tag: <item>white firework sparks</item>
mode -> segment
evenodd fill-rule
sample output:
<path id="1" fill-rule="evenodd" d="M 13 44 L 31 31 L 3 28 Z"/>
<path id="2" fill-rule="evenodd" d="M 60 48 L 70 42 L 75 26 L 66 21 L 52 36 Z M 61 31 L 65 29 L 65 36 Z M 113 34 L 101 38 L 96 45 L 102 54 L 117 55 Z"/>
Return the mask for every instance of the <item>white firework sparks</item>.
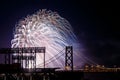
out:
<path id="1" fill-rule="evenodd" d="M 83 64 L 82 63 L 78 61 L 80 60 L 80 53 L 76 48 L 76 47 L 78 48 L 79 47 L 79 43 L 78 43 L 77 39 L 72 30 L 72 28 L 70 24 L 67 20 L 63 18 L 55 12 L 49 11 L 47 11 L 43 9 L 34 14 L 30 16 L 28 16 L 24 19 L 22 20 L 16 25 L 14 33 L 14 37 L 11 41 L 11 46 L 12 48 L 31 47 L 46 47 L 46 64 L 52 57 L 55 60 L 49 63 L 45 65 L 47 66 L 45 67 L 59 67 L 63 68 L 64 66 L 64 55 L 63 53 L 66 51 L 61 52 L 64 48 L 65 50 L 65 46 L 73 46 L 74 48 L 74 64 L 75 66 L 79 65 Z M 36 61 L 36 63 L 37 67 L 41 67 L 41 65 L 43 62 L 43 55 L 41 54 L 37 54 Z M 57 59 L 57 57 L 54 56 L 58 54 L 61 55 L 62 53 L 63 55 L 59 57 L 59 59 Z M 27 66 L 30 67 L 30 64 Z M 25 63 L 24 61 L 23 63 Z M 77 63 L 79 62 L 79 64 Z M 24 65 L 23 66 L 24 68 Z"/>

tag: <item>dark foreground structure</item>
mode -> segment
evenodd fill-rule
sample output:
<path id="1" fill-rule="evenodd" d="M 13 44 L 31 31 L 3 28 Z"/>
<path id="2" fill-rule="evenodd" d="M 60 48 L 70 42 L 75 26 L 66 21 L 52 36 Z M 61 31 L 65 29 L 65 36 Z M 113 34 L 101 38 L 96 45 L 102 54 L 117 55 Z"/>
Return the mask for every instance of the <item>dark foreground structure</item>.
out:
<path id="1" fill-rule="evenodd" d="M 36 70 L 32 69 L 21 69 L 18 67 L 19 68 L 13 67 L 17 65 L 15 64 L 13 65 L 12 66 L 10 65 L 3 65 L 5 66 L 1 65 L 0 68 L 0 80 L 83 80 L 84 74 L 83 76 L 83 72 L 79 71 L 71 71 L 59 70 L 57 71 L 55 70 L 59 68 L 36 68 Z"/>
<path id="2" fill-rule="evenodd" d="M 69 70 L 71 71 L 63 70 L 59 70 L 59 68 L 44 68 L 28 69 L 21 69 L 20 66 L 19 68 L 20 64 L 14 64 L 10 65 L 0 64 L 0 80 L 120 80 L 120 72 L 85 72 L 78 70 Z"/>

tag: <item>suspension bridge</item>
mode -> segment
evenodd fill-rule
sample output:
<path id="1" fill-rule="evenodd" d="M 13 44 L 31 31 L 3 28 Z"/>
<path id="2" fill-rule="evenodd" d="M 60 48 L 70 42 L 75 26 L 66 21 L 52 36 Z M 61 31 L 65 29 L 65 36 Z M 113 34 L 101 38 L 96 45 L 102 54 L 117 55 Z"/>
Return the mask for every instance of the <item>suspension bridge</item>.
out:
<path id="1" fill-rule="evenodd" d="M 59 53 L 47 60 L 45 60 L 45 56 L 46 48 L 44 47 L 35 47 L 19 48 L 1 48 L 0 50 L 0 54 L 4 54 L 4 59 L 5 57 L 4 64 L 0 64 L 0 80 L 39 80 L 37 79 L 42 80 L 51 80 L 51 79 L 53 80 L 62 79 L 62 77 L 66 74 L 68 74 L 72 75 L 72 72 L 77 73 L 79 73 L 74 71 L 73 70 L 73 47 L 71 46 L 66 46 L 65 49 L 61 50 Z M 51 68 L 47 67 L 46 69 L 46 66 L 52 62 L 56 61 L 54 60 L 61 58 L 59 57 L 63 56 L 65 57 L 64 70 L 61 71 L 59 67 Z M 44 55 L 43 58 L 44 56 L 43 61 L 44 62 L 38 65 L 38 66 L 43 68 L 37 68 L 36 65 L 36 53 L 40 53 Z M 25 60 L 25 65 L 23 68 L 24 62 L 23 64 L 23 60 Z M 29 54 L 29 56 L 27 55 L 23 55 L 25 54 Z M 26 66 L 30 64 L 31 64 L 31 66 Z M 57 68 L 60 71 L 56 71 Z M 59 75 L 59 77 L 55 77 L 58 75 Z M 64 75 L 63 74 L 64 71 Z"/>
<path id="2" fill-rule="evenodd" d="M 1 48 L 0 51 L 0 55 L 2 54 L 4 57 L 4 64 L 0 64 L 0 80 L 69 80 L 74 80 L 78 79 L 80 80 L 84 80 L 84 78 L 87 78 L 88 80 L 94 78 L 96 75 L 97 77 L 98 78 L 92 80 L 95 80 L 101 78 L 101 76 L 105 76 L 108 80 L 109 79 L 113 80 L 115 78 L 120 79 L 119 76 L 119 71 L 117 74 L 116 70 L 118 69 L 108 68 L 102 68 L 100 67 L 95 69 L 95 70 L 104 71 L 102 70 L 106 71 L 101 73 L 95 71 L 96 72 L 92 72 L 94 71 L 94 67 L 88 67 L 86 66 L 85 70 L 88 72 L 84 72 L 80 70 L 74 70 L 73 65 L 74 67 L 73 60 L 73 47 L 71 46 L 67 46 L 57 54 L 50 58 L 51 59 L 46 60 L 45 57 L 48 54 L 45 54 L 46 52 L 46 48 L 44 47 L 35 47 L 17 48 Z M 62 56 L 66 57 L 64 58 L 64 70 L 60 70 L 60 67 L 50 68 L 46 66 L 53 62 L 57 59 L 58 59 Z M 42 67 L 40 68 L 36 67 L 36 53 L 39 53 L 44 55 L 43 62 L 37 66 Z M 111 70 L 113 71 L 109 74 L 105 72 L 107 71 L 111 71 Z M 89 58 L 85 57 L 87 61 L 91 61 L 92 62 Z M 23 60 L 25 60 L 25 65 L 23 68 L 24 62 L 23 64 Z M 26 66 L 30 64 L 32 65 L 30 66 Z M 108 78 L 111 76 L 113 78 Z M 29 56 L 27 55 L 24 54 L 29 54 Z M 105 80 L 107 79 L 103 79 L 101 80 Z M 113 74 L 114 71 L 114 76 Z M 89 68 L 91 69 L 88 69 Z"/>

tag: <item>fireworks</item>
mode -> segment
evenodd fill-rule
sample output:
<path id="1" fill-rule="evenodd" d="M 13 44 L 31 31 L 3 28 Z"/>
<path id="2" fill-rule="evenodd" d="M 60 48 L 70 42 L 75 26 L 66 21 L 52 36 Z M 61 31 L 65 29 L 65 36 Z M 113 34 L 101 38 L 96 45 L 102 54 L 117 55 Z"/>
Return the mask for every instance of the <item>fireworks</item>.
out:
<path id="1" fill-rule="evenodd" d="M 49 11 L 47 11 L 43 9 L 34 14 L 30 16 L 28 16 L 22 20 L 21 19 L 17 25 L 16 25 L 14 33 L 14 37 L 11 41 L 11 46 L 12 48 L 23 47 L 46 47 L 46 67 L 59 67 L 63 68 L 64 66 L 64 60 L 65 46 L 73 46 L 74 50 L 74 65 L 76 66 L 81 64 L 79 60 L 80 60 L 80 52 L 76 49 L 79 47 L 80 47 L 76 37 L 73 32 L 73 30 L 70 24 L 67 20 L 63 18 L 55 12 Z M 41 67 L 43 62 L 43 55 L 41 54 L 36 54 L 36 63 L 37 67 Z M 79 63 L 79 64 L 77 63 L 78 61 Z M 50 61 L 51 60 L 53 61 Z M 24 68 L 24 65 L 23 66 Z M 28 66 L 29 68 L 29 65 Z"/>

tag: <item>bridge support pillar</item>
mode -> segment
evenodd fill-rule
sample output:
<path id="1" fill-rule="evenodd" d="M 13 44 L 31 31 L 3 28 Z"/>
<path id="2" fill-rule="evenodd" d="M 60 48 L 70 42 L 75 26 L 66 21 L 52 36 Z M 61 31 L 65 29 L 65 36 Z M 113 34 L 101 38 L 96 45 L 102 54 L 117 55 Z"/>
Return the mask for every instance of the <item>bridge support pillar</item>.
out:
<path id="1" fill-rule="evenodd" d="M 66 46 L 65 55 L 65 70 L 73 70 L 73 47 L 71 46 Z"/>

